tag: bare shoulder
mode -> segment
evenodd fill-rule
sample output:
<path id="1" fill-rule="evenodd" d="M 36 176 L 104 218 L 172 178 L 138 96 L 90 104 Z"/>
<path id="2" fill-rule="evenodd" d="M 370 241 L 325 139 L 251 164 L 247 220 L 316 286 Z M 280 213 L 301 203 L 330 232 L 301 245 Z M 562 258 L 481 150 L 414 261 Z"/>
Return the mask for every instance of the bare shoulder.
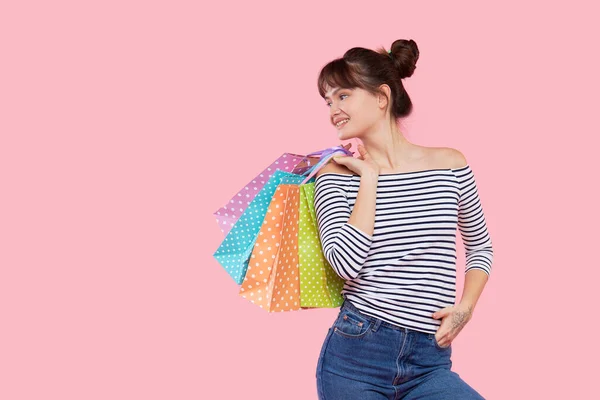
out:
<path id="1" fill-rule="evenodd" d="M 335 173 L 340 174 L 353 175 L 353 172 L 346 167 L 342 165 L 337 164 L 333 161 L 331 160 L 325 164 L 326 165 L 319 169 L 315 175 L 317 177 L 325 173 Z"/>
<path id="2" fill-rule="evenodd" d="M 446 168 L 450 168 L 454 169 L 462 167 L 467 165 L 467 161 L 466 158 L 462 152 L 456 149 L 448 147 L 438 147 L 434 149 L 435 158 L 438 159 L 441 164 L 446 166 Z"/>

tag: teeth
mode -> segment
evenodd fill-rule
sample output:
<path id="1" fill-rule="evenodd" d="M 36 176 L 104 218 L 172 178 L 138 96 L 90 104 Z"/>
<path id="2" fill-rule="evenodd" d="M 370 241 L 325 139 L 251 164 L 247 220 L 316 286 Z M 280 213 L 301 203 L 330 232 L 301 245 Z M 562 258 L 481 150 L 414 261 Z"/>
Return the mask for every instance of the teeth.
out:
<path id="1" fill-rule="evenodd" d="M 341 121 L 339 121 L 336 125 L 336 127 L 339 127 L 343 124 L 349 120 L 350 119 L 345 119 Z"/>

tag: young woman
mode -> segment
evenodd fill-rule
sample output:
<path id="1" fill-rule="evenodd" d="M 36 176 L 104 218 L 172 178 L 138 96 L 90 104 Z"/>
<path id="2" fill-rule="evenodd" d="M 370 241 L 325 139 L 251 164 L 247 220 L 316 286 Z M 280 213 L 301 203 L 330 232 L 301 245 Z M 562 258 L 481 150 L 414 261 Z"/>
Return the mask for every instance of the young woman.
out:
<path id="1" fill-rule="evenodd" d="M 456 149 L 443 147 L 425 147 L 409 142 L 398 128 L 395 120 L 410 114 L 413 105 L 401 81 L 413 74 L 420 53 L 414 40 L 395 40 L 390 51 L 353 48 L 324 67 L 318 79 L 319 92 L 329 106 L 331 122 L 336 126 L 340 140 L 360 138 L 359 157 L 345 156 L 335 158 L 317 173 L 315 184 L 315 209 L 324 254 L 336 273 L 346 281 L 342 291 L 344 302 L 324 341 L 316 370 L 318 395 L 321 400 L 426 399 L 483 399 L 481 395 L 451 370 L 451 343 L 469 320 L 490 274 L 493 258 L 492 242 L 488 232 L 473 173 L 463 154 Z M 456 233 L 458 227 L 466 252 L 465 283 L 461 299 L 456 305 Z"/>

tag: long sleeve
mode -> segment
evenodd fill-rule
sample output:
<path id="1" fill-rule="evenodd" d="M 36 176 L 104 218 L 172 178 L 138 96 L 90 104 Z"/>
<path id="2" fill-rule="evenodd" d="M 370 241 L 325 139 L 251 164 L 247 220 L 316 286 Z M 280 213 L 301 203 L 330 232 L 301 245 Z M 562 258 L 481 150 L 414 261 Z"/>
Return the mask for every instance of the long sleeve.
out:
<path id="1" fill-rule="evenodd" d="M 364 264 L 367 257 L 374 237 L 367 234 L 348 222 L 351 212 L 344 189 L 345 184 L 350 175 L 345 176 L 341 174 L 322 174 L 315 180 L 315 195 L 314 202 L 320 238 L 325 258 L 340 277 L 347 280 L 356 278 Z"/>
<path id="2" fill-rule="evenodd" d="M 454 171 L 458 180 L 460 192 L 460 197 L 458 207 L 458 226 L 465 249 L 465 257 L 466 261 L 465 274 L 472 269 L 480 269 L 490 276 L 493 260 L 493 252 L 492 241 L 487 228 L 484 213 L 481 204 L 476 183 L 474 174 L 469 165 Z"/>

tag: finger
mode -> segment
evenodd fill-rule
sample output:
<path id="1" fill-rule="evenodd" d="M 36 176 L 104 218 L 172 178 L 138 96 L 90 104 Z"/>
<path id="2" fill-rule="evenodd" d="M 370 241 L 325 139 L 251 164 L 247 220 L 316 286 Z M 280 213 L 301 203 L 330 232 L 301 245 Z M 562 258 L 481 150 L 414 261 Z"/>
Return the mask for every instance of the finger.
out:
<path id="1" fill-rule="evenodd" d="M 360 153 L 364 160 L 365 159 L 369 157 L 368 151 L 367 153 L 366 149 L 363 146 L 359 145 L 358 148 L 358 149 Z"/>
<path id="2" fill-rule="evenodd" d="M 442 346 L 443 346 L 447 343 L 447 339 L 445 334 L 438 342 Z"/>
<path id="3" fill-rule="evenodd" d="M 358 149 L 358 151 L 360 154 L 358 158 L 361 160 L 364 160 L 364 157 L 366 153 L 366 152 L 359 144 Z"/>
<path id="4" fill-rule="evenodd" d="M 440 345 L 444 347 L 445 346 L 450 343 L 450 337 L 448 333 L 447 333 L 443 335 L 438 343 L 440 343 Z"/>

